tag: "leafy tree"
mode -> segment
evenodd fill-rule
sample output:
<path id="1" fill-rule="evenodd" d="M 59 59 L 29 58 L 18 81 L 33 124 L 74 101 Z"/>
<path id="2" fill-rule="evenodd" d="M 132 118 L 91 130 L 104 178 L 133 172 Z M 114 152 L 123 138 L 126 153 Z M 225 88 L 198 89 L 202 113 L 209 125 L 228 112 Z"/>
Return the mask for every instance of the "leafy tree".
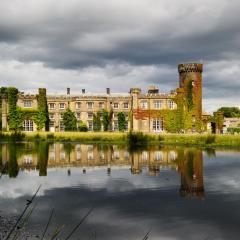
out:
<path id="1" fill-rule="evenodd" d="M 93 130 L 96 131 L 101 131 L 101 124 L 100 113 L 98 112 L 95 114 L 94 112 L 93 117 Z"/>
<path id="2" fill-rule="evenodd" d="M 116 115 L 118 116 L 118 125 L 119 131 L 124 131 L 125 130 L 125 126 L 127 121 L 126 120 L 125 114 L 122 112 L 120 112 Z"/>
<path id="3" fill-rule="evenodd" d="M 83 132 L 87 132 L 88 131 L 88 127 L 87 127 L 86 123 L 85 123 L 82 121 L 79 122 L 78 131 Z"/>
<path id="4" fill-rule="evenodd" d="M 73 112 L 68 108 L 67 108 L 63 115 L 63 120 L 64 126 L 66 131 L 75 131 L 77 128 L 77 120 L 75 115 L 74 112 Z"/>
<path id="5" fill-rule="evenodd" d="M 216 111 L 223 112 L 224 117 L 229 117 L 227 118 L 236 117 L 240 117 L 240 109 L 236 107 L 222 107 L 220 108 Z"/>

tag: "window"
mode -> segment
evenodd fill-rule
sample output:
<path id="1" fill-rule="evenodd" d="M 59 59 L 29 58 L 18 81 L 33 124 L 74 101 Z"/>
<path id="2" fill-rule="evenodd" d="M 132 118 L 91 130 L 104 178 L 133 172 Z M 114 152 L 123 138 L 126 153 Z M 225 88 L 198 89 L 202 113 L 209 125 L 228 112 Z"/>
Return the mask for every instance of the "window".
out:
<path id="1" fill-rule="evenodd" d="M 81 151 L 77 151 L 76 154 L 76 160 L 81 160 Z"/>
<path id="2" fill-rule="evenodd" d="M 60 103 L 59 106 L 60 109 L 65 109 L 65 103 Z"/>
<path id="3" fill-rule="evenodd" d="M 88 119 L 93 119 L 93 113 L 92 112 L 88 112 Z"/>
<path id="4" fill-rule="evenodd" d="M 118 121 L 114 121 L 114 131 L 118 131 Z"/>
<path id="5" fill-rule="evenodd" d="M 142 160 L 147 161 L 149 156 L 147 151 L 143 151 L 142 154 Z"/>
<path id="6" fill-rule="evenodd" d="M 60 152 L 60 160 L 65 160 L 65 152 L 61 151 L 63 152 Z"/>
<path id="7" fill-rule="evenodd" d="M 93 151 L 91 151 L 87 153 L 87 159 L 89 160 L 93 160 L 94 156 L 93 155 Z"/>
<path id="8" fill-rule="evenodd" d="M 55 153 L 56 152 L 52 151 L 49 153 L 49 159 L 53 161 L 54 159 L 55 161 Z"/>
<path id="9" fill-rule="evenodd" d="M 119 151 L 114 151 L 113 156 L 114 159 L 119 159 L 120 157 Z"/>
<path id="10" fill-rule="evenodd" d="M 160 161 L 164 160 L 163 159 L 163 153 L 160 151 L 156 151 L 155 154 L 155 160 Z"/>
<path id="11" fill-rule="evenodd" d="M 126 122 L 125 125 L 125 130 L 128 131 L 128 122 Z"/>
<path id="12" fill-rule="evenodd" d="M 49 117 L 50 119 L 54 119 L 54 113 L 49 113 Z"/>
<path id="13" fill-rule="evenodd" d="M 51 121 L 50 120 L 49 127 L 54 127 L 54 123 L 55 122 Z"/>
<path id="14" fill-rule="evenodd" d="M 104 102 L 99 102 L 99 109 L 104 109 Z"/>
<path id="15" fill-rule="evenodd" d="M 129 107 L 128 101 L 127 103 L 126 101 L 123 105 L 124 110 L 125 109 L 128 109 Z"/>
<path id="16" fill-rule="evenodd" d="M 31 108 L 32 106 L 32 101 L 31 100 L 28 100 L 24 101 L 24 107 L 27 108 Z"/>
<path id="17" fill-rule="evenodd" d="M 76 102 L 76 109 L 80 109 L 81 107 L 81 102 Z"/>
<path id="18" fill-rule="evenodd" d="M 101 151 L 99 155 L 100 155 L 100 159 L 103 160 L 105 159 L 105 155 L 103 151 Z"/>
<path id="19" fill-rule="evenodd" d="M 61 113 L 60 114 L 60 119 L 63 119 L 63 115 L 65 114 Z"/>
<path id="20" fill-rule="evenodd" d="M 157 109 L 162 109 L 162 101 L 155 101 L 154 104 L 154 108 Z"/>
<path id="21" fill-rule="evenodd" d="M 64 123 L 62 122 L 60 122 L 60 131 L 63 132 L 65 128 Z"/>
<path id="22" fill-rule="evenodd" d="M 87 107 L 88 109 L 92 109 L 94 104 L 93 102 L 87 102 Z"/>
<path id="23" fill-rule="evenodd" d="M 77 112 L 76 115 L 77 120 L 80 120 L 81 115 L 80 112 Z"/>
<path id="24" fill-rule="evenodd" d="M 163 131 L 163 120 L 161 119 L 154 119 L 153 122 L 153 126 L 152 124 L 153 130 L 154 132 L 158 132 Z"/>
<path id="25" fill-rule="evenodd" d="M 174 107 L 174 102 L 171 100 L 169 100 L 168 103 L 168 107 L 169 109 L 173 109 Z"/>
<path id="26" fill-rule="evenodd" d="M 129 158 L 129 152 L 124 152 L 124 157 L 127 161 Z"/>
<path id="27" fill-rule="evenodd" d="M 92 121 L 88 121 L 88 129 L 89 131 L 93 131 L 93 122 Z"/>
<path id="28" fill-rule="evenodd" d="M 28 155 L 25 155 L 24 158 L 24 163 L 27 164 L 31 164 L 33 160 L 32 161 L 32 156 Z"/>
<path id="29" fill-rule="evenodd" d="M 113 107 L 114 109 L 118 109 L 119 105 L 118 103 L 113 103 Z"/>
<path id="30" fill-rule="evenodd" d="M 148 104 L 147 101 L 143 101 L 140 103 L 140 107 L 143 109 L 147 109 L 148 108 Z"/>
<path id="31" fill-rule="evenodd" d="M 49 103 L 49 109 L 54 109 L 55 108 L 55 104 L 53 103 Z"/>
<path id="32" fill-rule="evenodd" d="M 23 131 L 33 131 L 33 121 L 31 120 L 24 120 L 23 127 Z"/>

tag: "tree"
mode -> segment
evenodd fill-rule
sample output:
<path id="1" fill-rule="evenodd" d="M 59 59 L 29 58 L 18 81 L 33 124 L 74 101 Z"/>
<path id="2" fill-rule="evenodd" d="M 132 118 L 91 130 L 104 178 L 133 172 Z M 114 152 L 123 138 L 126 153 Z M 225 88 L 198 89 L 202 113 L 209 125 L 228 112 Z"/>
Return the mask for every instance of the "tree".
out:
<path id="1" fill-rule="evenodd" d="M 78 131 L 83 132 L 87 132 L 88 131 L 88 127 L 87 127 L 86 123 L 85 123 L 82 121 L 79 122 Z"/>
<path id="2" fill-rule="evenodd" d="M 75 115 L 74 112 L 73 112 L 68 108 L 67 108 L 63 115 L 63 120 L 64 126 L 66 131 L 75 131 L 77 128 L 77 120 Z"/>
<path id="3" fill-rule="evenodd" d="M 240 109 L 236 107 L 222 107 L 217 110 L 219 112 L 223 112 L 224 117 L 230 118 L 233 117 L 240 117 Z"/>
<path id="4" fill-rule="evenodd" d="M 122 112 L 120 112 L 117 114 L 118 118 L 118 125 L 119 131 L 124 131 L 125 130 L 125 126 L 127 122 L 126 119 L 125 114 Z"/>
<path id="5" fill-rule="evenodd" d="M 93 130 L 96 131 L 101 131 L 101 124 L 100 113 L 98 112 L 95 114 L 94 112 L 93 117 Z"/>

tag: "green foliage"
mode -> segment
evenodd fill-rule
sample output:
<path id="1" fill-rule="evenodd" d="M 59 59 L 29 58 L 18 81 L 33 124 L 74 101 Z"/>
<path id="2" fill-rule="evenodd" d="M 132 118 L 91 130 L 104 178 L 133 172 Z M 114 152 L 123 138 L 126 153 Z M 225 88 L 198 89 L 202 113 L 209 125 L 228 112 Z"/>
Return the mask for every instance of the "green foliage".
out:
<path id="1" fill-rule="evenodd" d="M 78 131 L 83 132 L 87 132 L 88 131 L 88 127 L 87 127 L 86 123 L 85 123 L 82 121 L 79 122 Z"/>
<path id="2" fill-rule="evenodd" d="M 77 127 L 77 120 L 75 115 L 74 112 L 73 112 L 68 108 L 67 108 L 63 115 L 63 124 L 64 122 L 65 131 L 76 131 Z"/>
<path id="3" fill-rule="evenodd" d="M 240 134 L 240 128 L 227 128 L 227 132 L 231 133 L 232 134 L 236 133 Z"/>
<path id="4" fill-rule="evenodd" d="M 18 91 L 17 89 L 13 87 L 9 87 L 7 91 L 8 95 L 8 102 L 9 110 L 8 121 L 9 129 L 14 131 L 18 131 L 21 130 L 22 126 L 22 117 L 23 117 L 20 109 L 18 108 L 17 107 Z"/>
<path id="5" fill-rule="evenodd" d="M 223 112 L 224 117 L 232 118 L 236 117 L 240 117 L 240 109 L 236 107 L 222 107 L 218 109 L 218 111 Z"/>
<path id="6" fill-rule="evenodd" d="M 112 113 L 107 111 L 107 110 L 104 109 L 103 112 L 103 121 L 102 119 L 103 126 L 103 130 L 106 131 L 110 130 L 110 126 L 112 117 Z"/>
<path id="7" fill-rule="evenodd" d="M 190 80 L 187 85 L 187 97 L 188 109 L 191 110 L 192 110 L 193 106 L 193 80 Z"/>
<path id="8" fill-rule="evenodd" d="M 134 132 L 130 131 L 127 135 L 127 141 L 130 147 L 131 146 L 142 145 L 146 145 L 148 142 L 148 136 L 143 134 L 142 132 Z"/>
<path id="9" fill-rule="evenodd" d="M 47 176 L 47 172 L 48 158 L 48 153 L 49 147 L 47 146 L 49 146 L 47 142 L 43 141 L 39 141 L 37 144 L 37 148 L 38 152 L 37 151 L 38 159 L 38 164 L 39 172 L 39 176 Z"/>
<path id="10" fill-rule="evenodd" d="M 214 135 L 208 135 L 205 141 L 206 144 L 211 144 L 215 142 L 216 138 L 216 136 Z"/>
<path id="11" fill-rule="evenodd" d="M 125 126 L 127 122 L 126 119 L 125 114 L 122 112 L 120 112 L 117 114 L 118 118 L 118 125 L 119 131 L 124 131 L 125 130 Z"/>
<path id="12" fill-rule="evenodd" d="M 93 116 L 93 130 L 96 131 L 101 131 L 101 125 L 100 112 L 96 112 L 98 113 L 94 113 Z"/>
<path id="13" fill-rule="evenodd" d="M 34 122 L 35 122 L 37 126 L 37 130 L 41 130 L 45 128 L 48 129 L 49 118 L 48 113 L 47 100 L 46 93 L 46 89 L 42 88 L 44 89 L 39 89 L 39 94 L 37 96 L 38 105 L 38 109 L 36 113 L 34 118 Z"/>
<path id="14" fill-rule="evenodd" d="M 18 175 L 19 169 L 17 159 L 17 148 L 16 144 L 10 144 L 9 147 L 9 156 L 8 169 L 8 173 L 10 178 L 14 178 Z"/>

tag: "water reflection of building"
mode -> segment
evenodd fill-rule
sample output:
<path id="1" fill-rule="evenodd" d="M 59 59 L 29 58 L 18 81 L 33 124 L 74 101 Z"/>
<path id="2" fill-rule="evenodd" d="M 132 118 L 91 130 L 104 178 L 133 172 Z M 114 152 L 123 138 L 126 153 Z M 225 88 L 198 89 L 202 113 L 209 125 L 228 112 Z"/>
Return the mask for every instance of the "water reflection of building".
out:
<path id="1" fill-rule="evenodd" d="M 203 186 L 203 178 L 202 151 L 194 149 L 190 150 L 179 149 L 153 147 L 147 150 L 141 150 L 129 153 L 126 148 L 122 148 L 115 145 L 87 145 L 67 143 L 55 143 L 51 144 L 45 142 L 37 144 L 31 143 L 24 144 L 18 147 L 17 160 L 17 164 L 20 170 L 30 170 L 35 169 L 39 170 L 39 176 L 47 176 L 47 168 L 64 167 L 68 168 L 67 174 L 70 176 L 71 172 L 69 169 L 71 167 L 80 167 L 83 169 L 83 173 L 87 173 L 88 169 L 95 168 L 105 168 L 107 174 L 111 174 L 111 169 L 124 167 L 130 168 L 132 174 L 142 174 L 143 168 L 147 169 L 150 176 L 155 176 L 159 174 L 162 168 L 168 168 L 179 172 L 181 176 L 181 185 L 180 192 L 182 196 L 203 196 L 204 189 Z M 9 162 L 9 145 L 3 144 L 1 147 L 3 165 Z"/>
<path id="2" fill-rule="evenodd" d="M 182 154 L 181 155 L 178 162 L 179 169 L 181 176 L 181 183 L 180 192 L 181 196 L 188 197 L 203 197 L 204 195 L 203 171 L 203 161 L 202 150 L 198 150 L 194 149 L 195 150 L 183 150 L 178 154 Z"/>

